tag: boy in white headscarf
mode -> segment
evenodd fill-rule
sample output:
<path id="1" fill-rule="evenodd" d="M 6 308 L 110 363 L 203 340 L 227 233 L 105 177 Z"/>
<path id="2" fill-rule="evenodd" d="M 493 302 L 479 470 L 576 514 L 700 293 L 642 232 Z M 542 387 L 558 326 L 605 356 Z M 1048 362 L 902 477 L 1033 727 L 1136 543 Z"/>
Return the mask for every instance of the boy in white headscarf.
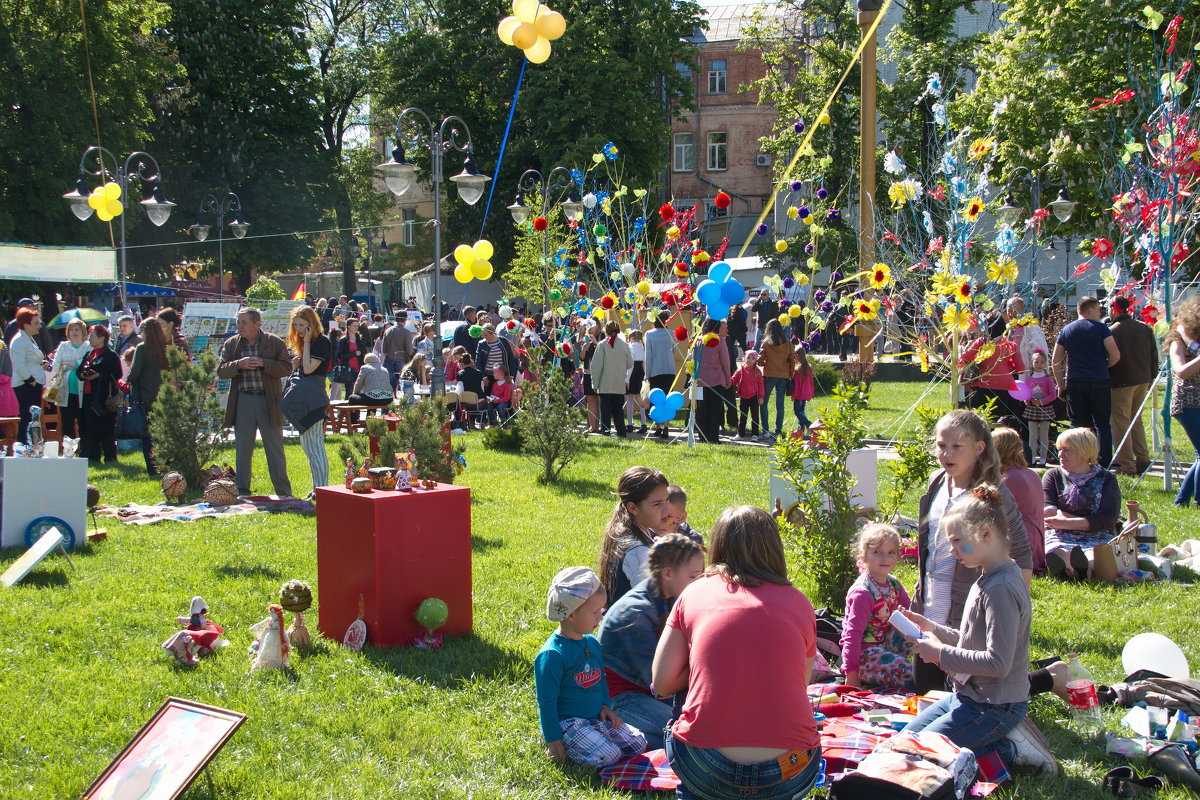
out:
<path id="1" fill-rule="evenodd" d="M 563 569 L 555 576 L 548 591 L 547 617 L 560 624 L 536 657 L 534 662 L 535 684 L 541 728 L 549 756 L 557 763 L 573 762 L 601 768 L 644 752 L 646 741 L 641 731 L 624 723 L 611 709 L 599 642 L 592 634 L 601 621 L 607 597 L 598 576 L 586 566 Z"/>

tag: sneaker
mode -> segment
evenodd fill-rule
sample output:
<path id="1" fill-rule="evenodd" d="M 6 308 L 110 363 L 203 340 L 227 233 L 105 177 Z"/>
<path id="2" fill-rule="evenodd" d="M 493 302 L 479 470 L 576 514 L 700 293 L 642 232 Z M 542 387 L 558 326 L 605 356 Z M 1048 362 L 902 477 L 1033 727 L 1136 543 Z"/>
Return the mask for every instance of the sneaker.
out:
<path id="1" fill-rule="evenodd" d="M 1042 733 L 1027 715 L 1008 735 L 1008 739 L 1013 743 L 1016 753 L 1013 764 L 1018 766 L 1035 767 L 1048 775 L 1056 775 L 1059 771 L 1059 766 L 1053 755 L 1049 744 Z"/>

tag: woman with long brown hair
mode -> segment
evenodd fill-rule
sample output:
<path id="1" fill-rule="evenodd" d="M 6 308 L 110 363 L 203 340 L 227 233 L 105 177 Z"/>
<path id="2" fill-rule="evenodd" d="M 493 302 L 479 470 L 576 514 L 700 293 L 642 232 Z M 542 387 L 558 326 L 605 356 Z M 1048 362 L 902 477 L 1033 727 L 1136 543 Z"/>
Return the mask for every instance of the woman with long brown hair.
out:
<path id="1" fill-rule="evenodd" d="M 327 366 L 332 356 L 332 344 L 324 334 L 319 318 L 311 307 L 304 305 L 294 308 L 290 315 L 287 342 L 294 355 L 292 361 L 293 369 L 285 389 L 281 409 L 288 420 L 300 433 L 301 447 L 309 462 L 313 488 L 310 498 L 315 497 L 315 487 L 327 485 L 329 481 L 329 467 L 324 438 L 324 424 L 329 402 L 326 386 Z"/>
<path id="2" fill-rule="evenodd" d="M 1164 344 L 1170 358 L 1172 369 L 1176 382 L 1171 393 L 1170 412 L 1183 428 L 1196 451 L 1200 454 L 1200 298 L 1192 298 L 1174 309 L 1174 322 Z M 1196 459 L 1187 472 L 1174 501 L 1177 506 L 1188 506 L 1194 501 L 1200 506 L 1200 459 Z"/>
<path id="3" fill-rule="evenodd" d="M 667 519 L 669 481 L 664 474 L 649 467 L 636 466 L 628 469 L 620 477 L 617 488 L 617 503 L 606 529 L 597 572 L 606 589 L 610 605 L 649 575 L 648 564 L 649 549 L 654 543 L 654 531 L 661 530 Z"/>
<path id="4" fill-rule="evenodd" d="M 128 378 L 130 389 L 130 402 L 140 404 L 147 420 L 158 396 L 164 371 L 168 368 L 166 349 L 168 344 L 162 325 L 156 317 L 147 317 L 141 324 L 139 330 L 141 341 L 135 348 Z M 141 446 L 148 474 L 155 477 L 158 473 L 153 457 L 151 436 L 148 428 L 141 440 Z"/>

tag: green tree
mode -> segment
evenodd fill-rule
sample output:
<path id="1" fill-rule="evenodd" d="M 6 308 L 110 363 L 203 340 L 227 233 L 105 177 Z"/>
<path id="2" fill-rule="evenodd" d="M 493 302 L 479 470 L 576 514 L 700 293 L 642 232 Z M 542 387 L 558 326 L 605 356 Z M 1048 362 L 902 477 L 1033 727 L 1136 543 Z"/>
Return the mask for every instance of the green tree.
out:
<path id="1" fill-rule="evenodd" d="M 533 223 L 541 207 L 542 200 L 538 192 L 525 196 L 524 201 L 533 210 L 526 222 L 516 226 L 515 256 L 503 277 L 506 295 L 510 297 L 519 296 L 525 298 L 532 307 L 549 306 L 546 294 L 548 284 L 558 289 L 553 275 L 560 269 L 554 262 L 555 254 L 561 249 L 569 248 L 576 241 L 568 232 L 564 225 L 564 215 L 559 207 L 553 206 L 547 218 L 547 229 L 544 233 L 534 230 Z M 549 258 L 544 257 L 544 237 L 548 237 Z"/>
<path id="2" fill-rule="evenodd" d="M 179 471 L 190 489 L 198 485 L 201 470 L 210 463 L 224 444 L 224 416 L 215 392 L 217 359 L 210 351 L 202 353 L 197 361 L 189 361 L 185 353 L 175 346 L 167 346 L 168 367 L 157 400 L 147 416 L 155 461 L 161 471 Z"/>
<path id="3" fill-rule="evenodd" d="M 537 383 L 525 394 L 521 412 L 517 417 L 517 427 L 520 433 L 524 454 L 541 465 L 542 471 L 537 480 L 543 484 L 556 483 L 563 470 L 583 452 L 587 445 L 587 435 L 579 430 L 584 412 L 570 405 L 570 385 L 564 373 L 558 369 L 548 369 L 546 379 Z"/>
<path id="4" fill-rule="evenodd" d="M 428 25 L 393 38 L 387 53 L 388 79 L 381 106 L 394 111 L 416 105 L 438 120 L 451 113 L 466 120 L 474 139 L 478 167 L 497 182 L 490 219 L 484 233 L 497 246 L 496 266 L 502 274 L 513 254 L 514 231 L 503 214 L 519 175 L 530 166 L 546 173 L 555 165 L 584 168 L 605 142 L 612 141 L 619 147 L 628 186 L 648 185 L 665 162 L 670 125 L 663 97 L 672 96 L 681 111 L 694 108 L 690 84 L 676 69 L 677 63 L 694 64 L 695 48 L 683 39 L 702 24 L 698 6 L 691 0 L 629 0 L 619 3 L 590 3 L 583 0 L 566 0 L 553 6 L 567 18 L 566 35 L 553 43 L 553 54 L 544 64 L 527 66 L 501 173 L 494 172 L 511 100 L 523 58 L 521 52 L 498 41 L 496 25 L 511 9 L 504 0 L 442 0 L 432 12 Z M 447 224 L 442 241 L 452 244 L 478 239 L 486 198 L 474 207 L 443 197 Z M 446 157 L 447 176 L 460 170 L 457 152 Z M 427 153 L 409 153 L 417 164 L 428 165 Z"/>

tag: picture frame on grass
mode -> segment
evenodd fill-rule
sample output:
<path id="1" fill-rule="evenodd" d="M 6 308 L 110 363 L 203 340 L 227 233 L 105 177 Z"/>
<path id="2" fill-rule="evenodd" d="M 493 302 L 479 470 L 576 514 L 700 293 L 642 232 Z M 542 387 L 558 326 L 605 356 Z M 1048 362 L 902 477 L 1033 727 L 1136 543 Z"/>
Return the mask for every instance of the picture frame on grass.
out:
<path id="1" fill-rule="evenodd" d="M 83 800 L 121 800 L 135 798 L 141 800 L 177 800 L 245 720 L 245 714 L 170 696 L 128 743 L 113 761 L 82 795 Z"/>

